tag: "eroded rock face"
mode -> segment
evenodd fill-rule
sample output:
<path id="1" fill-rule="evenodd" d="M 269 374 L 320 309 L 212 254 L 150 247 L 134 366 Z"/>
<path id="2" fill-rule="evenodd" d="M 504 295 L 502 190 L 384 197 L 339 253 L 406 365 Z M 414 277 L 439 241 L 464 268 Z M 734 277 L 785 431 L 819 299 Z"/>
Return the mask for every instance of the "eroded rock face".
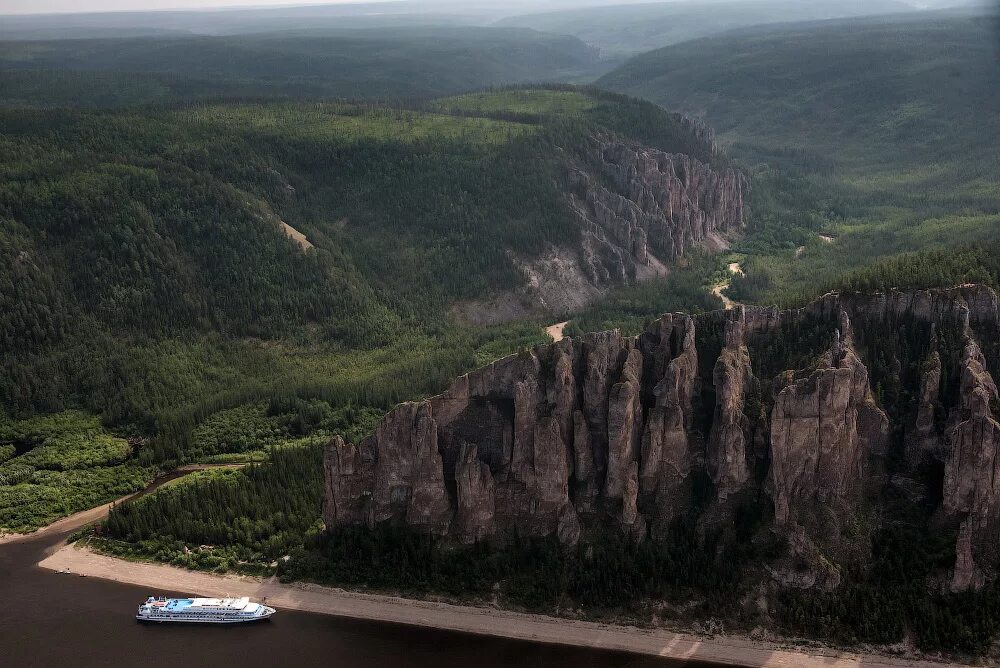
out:
<path id="1" fill-rule="evenodd" d="M 374 436 L 374 442 L 362 445 L 375 451 L 371 495 L 373 521 L 377 523 L 398 516 L 404 517 L 407 523 L 441 534 L 446 532 L 451 514 L 443 477 L 441 455 L 437 447 L 437 425 L 432 416 L 432 408 L 429 401 L 402 404 L 394 409 L 379 425 Z"/>
<path id="2" fill-rule="evenodd" d="M 1000 448 L 1000 427 L 991 410 L 998 402 L 997 386 L 986 368 L 986 361 L 977 342 L 969 337 L 963 350 L 960 386 L 960 403 L 953 413 L 947 435 L 949 454 L 945 468 L 943 506 L 946 512 L 961 518 L 955 571 L 952 583 L 952 589 L 959 590 L 982 584 L 982 579 L 976 561 L 977 552 L 996 552 L 988 543 L 993 543 L 1000 507 L 1000 462 L 997 455 Z"/>
<path id="3" fill-rule="evenodd" d="M 463 543 L 471 543 L 492 538 L 496 533 L 495 516 L 496 512 L 495 485 L 488 465 L 479 460 L 477 445 L 467 443 L 462 446 L 455 471 L 457 495 L 457 506 L 453 528 L 454 535 Z"/>
<path id="4" fill-rule="evenodd" d="M 695 322 L 690 316 L 665 315 L 651 325 L 641 339 L 642 345 L 649 350 L 653 378 L 657 379 L 652 389 L 654 404 L 648 409 L 641 450 L 640 489 L 644 494 L 657 494 L 662 498 L 659 506 L 670 505 L 670 494 L 685 481 L 695 463 L 690 441 L 694 417 L 692 404 L 698 372 L 698 355 L 695 343 Z"/>
<path id="5" fill-rule="evenodd" d="M 737 319 L 726 323 L 725 344 L 714 367 L 713 378 L 717 400 L 708 445 L 708 462 L 709 472 L 722 500 L 743 487 L 750 475 L 747 454 L 747 440 L 746 433 L 749 421 L 744 411 L 747 392 L 753 377 L 749 353 L 743 337 L 744 320 L 743 311 L 739 308 Z"/>
<path id="6" fill-rule="evenodd" d="M 610 499 L 621 499 L 625 492 L 626 482 L 633 464 L 637 463 L 642 426 L 642 407 L 640 401 L 642 366 L 642 353 L 636 348 L 632 347 L 628 351 L 619 382 L 612 386 L 608 400 L 608 451 L 607 472 L 605 477 L 604 496 Z"/>
<path id="7" fill-rule="evenodd" d="M 639 341 L 648 352 L 651 383 L 652 405 L 648 410 L 642 441 L 639 487 L 649 518 L 649 527 L 653 537 L 663 537 L 672 519 L 685 510 L 688 501 L 692 471 L 701 464 L 701 455 L 695 448 L 694 410 L 693 403 L 698 382 L 698 353 L 695 341 L 695 321 L 691 317 L 674 314 L 664 316 L 649 326 Z"/>
<path id="8" fill-rule="evenodd" d="M 556 534 L 572 543 L 579 534 L 579 524 L 568 494 L 573 466 L 574 414 L 580 411 L 573 368 L 577 354 L 571 340 L 507 358 L 458 379 L 446 393 L 426 401 L 403 404 L 391 411 L 361 448 L 373 453 L 367 460 L 337 438 L 326 448 L 327 497 L 324 518 L 328 526 L 385 522 L 407 525 L 417 530 L 450 536 L 462 542 L 490 539 L 501 531 L 540 536 Z"/>
<path id="9" fill-rule="evenodd" d="M 785 386 L 777 393 L 771 419 L 771 465 L 769 480 L 774 493 L 776 522 L 780 525 L 794 521 L 795 509 L 799 502 L 817 500 L 821 502 L 845 499 L 853 493 L 862 477 L 863 468 L 870 454 L 881 450 L 888 431 L 889 419 L 876 404 L 868 380 L 868 371 L 850 345 L 849 327 L 843 317 L 843 331 L 847 332 L 846 343 L 837 342 L 818 368 L 805 377 L 786 377 L 778 382 Z"/>
<path id="10" fill-rule="evenodd" d="M 374 527 L 373 507 L 371 503 L 372 479 L 372 463 L 370 459 L 366 461 L 362 458 L 361 449 L 350 443 L 346 443 L 342 437 L 336 435 L 325 448 L 324 455 L 324 475 L 326 490 L 323 509 L 323 517 L 327 526 L 350 525 L 365 525 L 370 528 Z"/>
<path id="11" fill-rule="evenodd" d="M 646 535 L 646 518 L 640 498 L 643 481 L 661 495 L 653 503 L 677 505 L 666 493 L 684 479 L 694 458 L 688 451 L 697 368 L 694 320 L 684 315 L 662 317 L 638 340 L 613 332 L 591 334 L 509 357 L 455 380 L 448 392 L 426 401 L 404 404 L 387 414 L 373 436 L 357 448 L 336 439 L 327 448 L 327 526 L 391 522 L 469 542 L 511 535 L 554 536 L 572 545 L 582 532 L 578 514 L 611 518 L 633 539 L 640 540 Z M 655 405 L 647 410 L 645 399 Z"/>
<path id="12" fill-rule="evenodd" d="M 919 462 L 924 453 L 937 457 L 941 456 L 941 440 L 938 435 L 935 416 L 939 399 L 942 373 L 942 365 L 939 353 L 934 349 L 925 363 L 921 375 L 917 414 L 911 441 L 911 461 Z"/>
<path id="13" fill-rule="evenodd" d="M 585 145 L 565 153 L 566 164 L 565 205 L 580 229 L 579 239 L 551 244 L 536 256 L 523 256 L 509 250 L 508 258 L 523 278 L 522 288 L 488 302 L 466 302 L 455 305 L 455 314 L 479 324 L 490 324 L 542 312 L 557 314 L 576 312 L 603 295 L 610 287 L 635 283 L 666 275 L 673 264 L 696 248 L 715 252 L 728 246 L 728 238 L 744 229 L 751 217 L 747 203 L 751 187 L 746 176 L 732 168 L 715 169 L 710 165 L 682 154 L 671 154 L 604 135 L 591 136 Z M 687 121 L 687 129 L 702 145 L 712 145 L 711 131 Z"/>
<path id="14" fill-rule="evenodd" d="M 633 145 L 608 137 L 594 137 L 585 157 L 572 172 L 572 206 L 583 230 L 582 245 L 585 271 L 594 285 L 627 283 L 660 273 L 662 268 L 695 248 L 722 244 L 725 235 L 742 230 L 750 216 L 745 200 L 749 192 L 749 183 L 744 175 L 732 169 L 717 171 L 693 158 Z"/>
<path id="15" fill-rule="evenodd" d="M 333 438 L 324 456 L 326 495 L 323 514 L 328 527 L 391 522 L 465 543 L 523 536 L 554 536 L 570 546 L 597 525 L 616 528 L 624 541 L 667 537 L 672 521 L 698 505 L 702 523 L 732 521 L 727 498 L 747 489 L 741 500 L 770 495 L 775 511 L 774 529 L 787 538 L 786 562 L 772 564 L 773 579 L 788 586 L 834 587 L 840 581 L 836 550 L 845 537 L 840 529 L 877 499 L 865 492 L 882 484 L 889 418 L 876 399 L 863 354 L 872 354 L 856 335 L 891 336 L 890 322 L 909 322 L 911 341 L 917 332 L 927 333 L 918 402 L 893 419 L 907 432 L 895 455 L 912 456 L 912 442 L 937 441 L 915 452 L 944 460 L 943 510 L 960 528 L 953 585 L 957 590 L 985 582 L 994 568 L 1000 514 L 998 392 L 974 333 L 998 331 L 996 294 L 975 285 L 947 290 L 850 296 L 828 295 L 799 310 L 751 308 L 697 315 L 666 314 L 633 339 L 615 331 L 590 334 L 521 352 L 456 379 L 447 392 L 424 401 L 404 404 L 388 413 L 372 436 L 355 446 Z M 781 371 L 775 349 L 795 360 L 811 360 L 807 368 Z M 934 413 L 948 410 L 948 429 L 942 434 Z M 960 363 L 953 346 L 967 332 Z M 960 373 L 957 392 L 942 390 Z M 776 336 L 804 338 L 774 345 Z"/>

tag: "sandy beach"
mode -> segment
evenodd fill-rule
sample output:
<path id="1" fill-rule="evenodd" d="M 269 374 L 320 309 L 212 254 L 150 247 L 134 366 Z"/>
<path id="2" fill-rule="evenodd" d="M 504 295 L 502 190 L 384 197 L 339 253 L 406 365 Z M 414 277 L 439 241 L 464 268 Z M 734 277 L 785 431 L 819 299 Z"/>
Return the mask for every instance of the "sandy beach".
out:
<path id="1" fill-rule="evenodd" d="M 555 644 L 622 651 L 658 656 L 752 667 L 839 668 L 925 666 L 942 666 L 947 664 L 875 655 L 847 653 L 817 648 L 799 649 L 732 636 L 704 637 L 661 630 L 652 630 L 560 619 L 551 617 L 500 610 L 351 592 L 308 584 L 282 584 L 275 579 L 263 580 L 247 577 L 196 572 L 160 564 L 130 562 L 99 554 L 83 546 L 65 545 L 44 559 L 40 565 L 55 572 L 68 570 L 73 574 L 60 577 L 88 576 L 149 587 L 152 594 L 161 591 L 184 592 L 208 596 L 248 596 L 258 600 L 265 599 L 279 610 L 287 609 L 391 623 L 412 625 Z"/>

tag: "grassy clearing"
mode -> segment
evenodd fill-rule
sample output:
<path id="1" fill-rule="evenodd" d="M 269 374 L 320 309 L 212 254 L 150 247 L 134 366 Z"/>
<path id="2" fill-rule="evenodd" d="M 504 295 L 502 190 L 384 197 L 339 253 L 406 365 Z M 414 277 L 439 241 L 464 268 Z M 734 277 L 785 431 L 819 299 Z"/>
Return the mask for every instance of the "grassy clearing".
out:
<path id="1" fill-rule="evenodd" d="M 599 105 L 597 100 L 577 92 L 552 90 L 531 90 L 526 89 L 478 93 L 441 99 L 436 101 L 433 106 L 449 112 L 470 112 L 487 114 L 501 112 L 520 114 L 569 116 L 577 116 Z"/>
<path id="2" fill-rule="evenodd" d="M 392 109 L 335 104 L 308 105 L 223 105 L 200 107 L 176 113 L 174 117 L 185 124 L 191 123 L 205 131 L 221 128 L 228 132 L 239 131 L 287 141 L 329 142 L 347 144 L 366 141 L 387 141 L 410 143 L 432 140 L 439 141 L 460 141 L 472 144 L 504 144 L 517 137 L 534 132 L 535 128 L 530 125 L 486 118 L 466 117 Z"/>

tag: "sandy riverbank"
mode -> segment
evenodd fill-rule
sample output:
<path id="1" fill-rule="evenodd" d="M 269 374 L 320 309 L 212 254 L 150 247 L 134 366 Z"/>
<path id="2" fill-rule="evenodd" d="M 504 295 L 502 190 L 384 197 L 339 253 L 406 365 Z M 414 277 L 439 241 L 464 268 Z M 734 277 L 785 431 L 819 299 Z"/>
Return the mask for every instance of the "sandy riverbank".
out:
<path id="1" fill-rule="evenodd" d="M 819 668 L 900 668 L 904 666 L 941 666 L 945 664 L 809 648 L 805 650 L 730 636 L 703 637 L 661 630 L 651 630 L 584 622 L 492 609 L 357 593 L 306 584 L 281 584 L 274 579 L 260 580 L 255 578 L 190 571 L 160 564 L 128 562 L 96 553 L 84 547 L 65 545 L 40 563 L 43 568 L 149 587 L 151 594 L 160 591 L 185 592 L 209 596 L 239 595 L 262 599 L 280 609 L 298 610 L 359 619 L 427 627 L 555 644 L 632 652 L 656 656 L 712 662 L 737 666 Z"/>

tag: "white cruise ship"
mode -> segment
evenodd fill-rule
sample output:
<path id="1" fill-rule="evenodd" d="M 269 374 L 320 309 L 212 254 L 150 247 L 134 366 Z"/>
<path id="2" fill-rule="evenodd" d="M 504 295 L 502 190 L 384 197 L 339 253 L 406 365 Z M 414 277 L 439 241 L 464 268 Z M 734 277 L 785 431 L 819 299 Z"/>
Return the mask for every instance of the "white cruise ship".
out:
<path id="1" fill-rule="evenodd" d="M 162 597 L 156 598 L 151 596 L 137 609 L 136 620 L 147 622 L 174 622 L 224 624 L 253 622 L 269 619 L 276 610 L 260 603 L 251 602 L 249 598 L 190 598 L 170 599 Z"/>

